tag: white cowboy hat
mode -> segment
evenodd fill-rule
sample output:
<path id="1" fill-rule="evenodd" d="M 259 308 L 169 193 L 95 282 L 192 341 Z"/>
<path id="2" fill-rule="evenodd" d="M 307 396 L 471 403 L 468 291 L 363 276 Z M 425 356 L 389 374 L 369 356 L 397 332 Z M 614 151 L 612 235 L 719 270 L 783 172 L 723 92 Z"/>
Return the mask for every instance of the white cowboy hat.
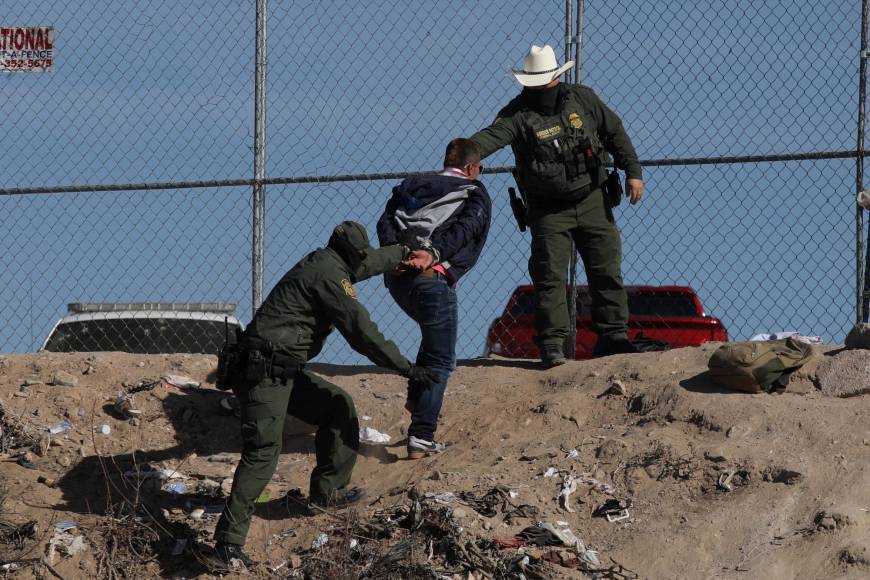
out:
<path id="1" fill-rule="evenodd" d="M 548 45 L 541 47 L 532 45 L 524 59 L 522 70 L 512 69 L 511 71 L 521 85 L 528 87 L 536 87 L 545 85 L 552 81 L 574 66 L 574 61 L 569 61 L 559 68 L 553 48 Z"/>

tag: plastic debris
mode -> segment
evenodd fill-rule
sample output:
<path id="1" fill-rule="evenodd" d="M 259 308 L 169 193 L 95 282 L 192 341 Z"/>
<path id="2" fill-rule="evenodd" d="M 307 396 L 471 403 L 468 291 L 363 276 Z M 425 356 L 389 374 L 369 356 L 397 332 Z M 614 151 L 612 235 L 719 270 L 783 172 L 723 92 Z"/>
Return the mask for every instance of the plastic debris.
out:
<path id="1" fill-rule="evenodd" d="M 363 415 L 361 418 L 361 420 L 366 421 L 371 421 L 372 419 L 372 417 L 367 415 Z"/>
<path id="2" fill-rule="evenodd" d="M 186 493 L 187 489 L 185 484 L 180 482 L 171 483 L 166 486 L 166 489 L 169 493 L 178 495 Z"/>
<path id="3" fill-rule="evenodd" d="M 575 481 L 579 484 L 586 485 L 591 485 L 595 490 L 612 496 L 615 492 L 615 488 L 611 485 L 594 478 L 590 473 L 582 473 L 573 477 L 575 477 Z"/>
<path id="4" fill-rule="evenodd" d="M 133 407 L 133 396 L 126 393 L 119 393 L 115 400 L 114 407 L 115 411 L 127 418 L 136 417 L 141 415 L 143 412 Z"/>
<path id="5" fill-rule="evenodd" d="M 731 485 L 731 481 L 736 472 L 731 470 L 729 470 L 720 474 L 717 480 L 717 487 L 725 491 L 729 492 L 733 491 L 733 486 Z"/>
<path id="6" fill-rule="evenodd" d="M 69 520 L 67 521 L 63 521 L 55 523 L 54 526 L 57 529 L 62 531 L 72 529 L 78 527 L 78 523 L 74 521 Z"/>
<path id="7" fill-rule="evenodd" d="M 105 435 L 107 435 L 111 433 L 111 428 L 108 424 L 104 424 L 97 427 L 95 429 L 96 432 Z"/>
<path id="8" fill-rule="evenodd" d="M 579 457 L 579 451 L 576 449 L 572 449 L 567 453 L 566 458 L 569 459 L 575 459 Z"/>
<path id="9" fill-rule="evenodd" d="M 777 340 L 789 338 L 810 344 L 822 344 L 822 340 L 821 336 L 806 336 L 794 331 L 780 331 L 778 332 L 754 334 L 748 341 L 760 341 Z"/>
<path id="10" fill-rule="evenodd" d="M 605 517 L 610 522 L 616 522 L 625 520 L 630 518 L 630 514 L 629 509 L 632 503 L 630 499 L 619 500 L 612 497 L 600 505 L 593 511 L 593 517 Z"/>
<path id="11" fill-rule="evenodd" d="M 543 477 L 555 477 L 560 474 L 560 470 L 558 468 L 554 467 L 550 467 L 543 473 Z"/>
<path id="12" fill-rule="evenodd" d="M 199 388 L 200 383 L 187 376 L 168 374 L 164 375 L 161 375 L 161 379 L 169 386 L 172 386 L 181 389 Z"/>
<path id="13" fill-rule="evenodd" d="M 5 572 L 9 572 L 18 570 L 21 566 L 19 564 L 12 562 L 14 563 L 8 563 L 1 565 L 0 566 L 0 570 L 4 571 Z"/>
<path id="14" fill-rule="evenodd" d="M 198 508 L 193 510 L 189 513 L 191 519 L 197 520 L 201 520 L 205 513 L 205 510 L 202 508 Z"/>
<path id="15" fill-rule="evenodd" d="M 240 461 L 240 456 L 238 456 L 227 454 L 219 454 L 206 457 L 209 462 L 236 463 Z"/>
<path id="16" fill-rule="evenodd" d="M 58 434 L 66 431 L 72 428 L 72 424 L 69 421 L 65 420 L 55 424 L 48 428 L 48 432 L 52 434 Z"/>
<path id="17" fill-rule="evenodd" d="M 39 476 L 36 481 L 45 485 L 48 487 L 53 488 L 56 486 L 56 481 L 53 479 L 47 478 L 43 476 Z"/>
<path id="18" fill-rule="evenodd" d="M 188 539 L 183 538 L 181 539 L 176 539 L 171 552 L 171 556 L 178 556 L 182 554 L 186 548 L 188 543 Z"/>
<path id="19" fill-rule="evenodd" d="M 312 541 L 311 548 L 313 549 L 317 549 L 322 547 L 328 543 L 329 539 L 328 535 L 325 533 L 321 533 Z"/>
<path id="20" fill-rule="evenodd" d="M 384 444 L 385 443 L 389 443 L 391 439 L 390 435 L 382 433 L 371 427 L 366 427 L 361 429 L 359 435 L 360 442 Z"/>
<path id="21" fill-rule="evenodd" d="M 577 483 L 571 475 L 566 475 L 563 480 L 562 487 L 558 497 L 560 505 L 564 510 L 572 514 L 573 510 L 570 506 L 570 495 L 577 491 Z"/>
<path id="22" fill-rule="evenodd" d="M 87 551 L 88 547 L 82 535 L 73 535 L 66 531 L 56 530 L 54 535 L 49 541 L 47 548 L 46 554 L 48 561 L 54 563 L 58 553 L 64 554 L 68 556 L 74 556 Z"/>
<path id="23" fill-rule="evenodd" d="M 457 502 L 458 498 L 455 493 L 449 492 L 437 493 L 429 492 L 424 495 L 424 499 L 430 499 L 438 503 L 443 504 L 451 504 Z"/>
<path id="24" fill-rule="evenodd" d="M 18 458 L 16 462 L 18 465 L 24 467 L 28 469 L 36 469 L 35 464 L 26 457 L 23 456 Z"/>

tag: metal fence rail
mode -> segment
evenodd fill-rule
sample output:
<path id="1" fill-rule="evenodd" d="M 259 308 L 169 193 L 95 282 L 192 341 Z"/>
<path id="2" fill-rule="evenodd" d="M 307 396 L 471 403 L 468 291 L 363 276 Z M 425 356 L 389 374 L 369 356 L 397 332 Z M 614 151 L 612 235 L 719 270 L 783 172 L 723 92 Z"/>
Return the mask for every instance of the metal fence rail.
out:
<path id="1" fill-rule="evenodd" d="M 406 175 L 439 168 L 446 141 L 485 126 L 519 89 L 508 72 L 533 41 L 581 55 L 580 77 L 619 113 L 644 162 L 648 196 L 639 206 L 616 210 L 624 244 L 625 283 L 692 286 L 709 314 L 720 317 L 734 339 L 760 332 L 790 329 L 840 342 L 857 315 L 863 286 L 863 210 L 855 210 L 854 194 L 863 187 L 863 112 L 866 81 L 866 4 L 750 1 L 712 7 L 656 5 L 629 0 L 583 3 L 582 29 L 576 29 L 579 2 L 526 3 L 438 1 L 413 9 L 394 1 L 354 4 L 260 2 L 260 13 L 218 3 L 32 3 L 7 10 L 7 24 L 49 23 L 56 28 L 54 72 L 3 74 L 8 136 L 0 147 L 0 256 L 0 352 L 36 350 L 69 302 L 235 302 L 241 320 L 250 320 L 252 306 L 299 257 L 325 242 L 333 225 L 347 218 L 362 222 L 371 232 L 393 185 Z M 505 150 L 488 159 L 484 180 L 494 199 L 493 227 L 481 262 L 460 284 L 460 357 L 479 356 L 490 321 L 500 314 L 514 288 L 527 282 L 528 237 L 517 232 L 505 199 L 513 158 Z M 415 352 L 418 333 L 376 279 L 360 285 L 360 295 L 387 336 L 394 337 L 409 356 Z M 339 340 L 331 340 L 323 356 L 336 363 L 361 361 Z M 263 34 L 260 75 L 255 75 L 258 21 Z M 565 47 L 566 17 L 570 17 L 578 46 Z M 257 274 L 258 230 L 264 248 L 262 279 Z M 254 102 L 265 115 L 258 132 Z M 264 154 L 255 168 L 254 150 Z"/>

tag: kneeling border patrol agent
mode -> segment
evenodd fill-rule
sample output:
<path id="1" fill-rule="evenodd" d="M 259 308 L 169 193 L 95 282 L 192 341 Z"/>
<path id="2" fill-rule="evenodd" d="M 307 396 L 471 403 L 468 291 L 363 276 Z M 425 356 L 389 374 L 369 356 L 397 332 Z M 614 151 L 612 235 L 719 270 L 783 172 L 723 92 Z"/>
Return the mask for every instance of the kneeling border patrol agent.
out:
<path id="1" fill-rule="evenodd" d="M 275 472 L 282 443 L 283 427 L 287 413 L 317 427 L 315 438 L 316 464 L 310 479 L 310 501 L 318 505 L 343 506 L 364 498 L 364 489 L 347 489 L 359 446 L 359 426 L 353 400 L 344 390 L 304 369 L 305 363 L 320 352 L 328 335 L 336 327 L 352 347 L 376 364 L 427 384 L 432 382 L 428 369 L 410 364 L 392 341 L 386 340 L 357 299 L 353 283 L 402 267 L 420 268 L 405 245 L 389 246 L 376 250 L 370 246 L 366 230 L 356 222 L 344 222 L 335 228 L 326 248 L 313 251 L 287 272 L 272 290 L 235 346 L 226 346 L 219 362 L 219 388 L 232 388 L 240 403 L 243 447 L 240 463 L 235 473 L 231 493 L 214 535 L 217 542 L 210 563 L 217 568 L 228 568 L 233 558 L 251 566 L 252 562 L 242 550 L 256 501 Z"/>

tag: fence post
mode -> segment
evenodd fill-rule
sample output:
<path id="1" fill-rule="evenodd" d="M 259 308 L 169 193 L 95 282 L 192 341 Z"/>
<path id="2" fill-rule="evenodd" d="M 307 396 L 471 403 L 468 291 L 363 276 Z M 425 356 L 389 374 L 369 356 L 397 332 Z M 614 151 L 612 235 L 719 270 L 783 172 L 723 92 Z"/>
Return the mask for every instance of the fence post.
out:
<path id="1" fill-rule="evenodd" d="M 862 0 L 862 7 L 859 74 L 858 132 L 857 136 L 856 167 L 856 194 L 863 189 L 864 136 L 866 104 L 867 63 L 868 57 L 868 0 Z M 866 289 L 870 284 L 868 277 L 870 273 L 870 264 L 865 263 L 866 259 L 870 258 L 870 249 L 864 254 L 863 224 L 864 210 L 861 206 L 856 205 L 856 292 L 857 296 L 856 313 L 856 322 L 868 322 L 868 304 L 870 297 L 866 293 Z"/>
<path id="2" fill-rule="evenodd" d="M 566 76 L 569 81 L 576 83 L 580 83 L 580 74 L 583 34 L 584 0 L 578 0 L 578 7 L 576 13 L 576 35 L 572 35 L 572 16 L 573 0 L 566 0 L 565 58 L 566 62 L 572 58 L 571 49 L 574 48 L 573 58 L 575 62 L 574 70 L 568 72 Z M 576 359 L 576 337 L 577 329 L 576 325 L 577 311 L 576 279 L 577 275 L 577 251 L 572 237 L 568 276 L 569 280 L 568 286 L 569 292 L 568 299 L 569 321 L 568 343 L 566 353 L 569 359 Z"/>
<path id="3" fill-rule="evenodd" d="M 264 247 L 265 193 L 265 187 L 261 181 L 265 178 L 266 96 L 266 10 L 267 0 L 257 0 L 256 5 L 255 89 L 254 130 L 254 180 L 252 206 L 252 223 L 253 227 L 252 238 L 252 316 L 263 302 Z"/>
<path id="4" fill-rule="evenodd" d="M 576 359 L 576 318 L 577 314 L 576 301 L 576 258 L 577 254 L 573 236 L 570 243 L 570 255 L 568 277 L 568 311 L 569 317 L 568 340 L 566 354 L 568 359 Z M 572 33 L 572 24 L 573 0 L 566 0 L 565 19 L 565 62 L 571 59 L 571 50 L 574 40 Z M 566 75 L 566 80 L 571 83 L 572 73 L 570 70 Z M 576 80 L 576 63 L 573 76 Z"/>

